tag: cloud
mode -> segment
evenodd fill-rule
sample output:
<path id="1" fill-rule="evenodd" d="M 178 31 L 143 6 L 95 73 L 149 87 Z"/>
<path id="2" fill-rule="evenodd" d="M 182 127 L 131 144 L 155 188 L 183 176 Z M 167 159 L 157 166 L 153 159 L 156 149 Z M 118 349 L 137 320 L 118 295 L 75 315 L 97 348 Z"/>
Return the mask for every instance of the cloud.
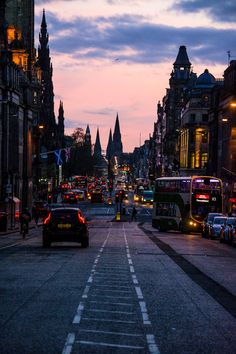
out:
<path id="1" fill-rule="evenodd" d="M 177 1 L 171 6 L 172 11 L 174 9 L 179 10 L 183 12 L 190 13 L 199 12 L 203 10 L 208 12 L 209 16 L 218 21 L 223 22 L 235 22 L 236 4 L 235 0 L 206 0 L 183 0 Z"/>
<path id="2" fill-rule="evenodd" d="M 144 63 L 148 64 L 165 62 L 173 59 L 180 45 L 186 45 L 191 51 L 191 60 L 196 62 L 203 61 L 210 64 L 226 64 L 226 52 L 235 46 L 236 29 L 219 29 L 212 27 L 183 27 L 179 28 L 152 23 L 148 23 L 143 16 L 129 15 L 89 18 L 91 17 L 77 17 L 69 21 L 59 19 L 52 13 L 48 12 L 46 15 L 50 37 L 50 47 L 51 51 L 70 55 L 74 59 L 75 63 L 81 63 L 86 60 L 108 60 L 117 65 L 121 62 L 130 63 Z M 194 5 L 195 1 L 191 1 L 190 4 Z M 183 1 L 186 7 L 188 3 Z M 40 22 L 39 17 L 36 22 Z M 114 60 L 119 57 L 119 61 Z M 198 1 L 198 10 L 200 6 Z"/>

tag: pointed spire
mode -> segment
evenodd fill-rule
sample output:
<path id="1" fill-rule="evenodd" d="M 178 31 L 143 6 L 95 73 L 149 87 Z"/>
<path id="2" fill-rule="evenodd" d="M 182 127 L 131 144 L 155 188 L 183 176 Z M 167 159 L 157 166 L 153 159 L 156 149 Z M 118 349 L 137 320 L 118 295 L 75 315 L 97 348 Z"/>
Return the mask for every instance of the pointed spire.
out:
<path id="1" fill-rule="evenodd" d="M 179 51 L 176 59 L 173 65 L 176 66 L 190 67 L 191 66 L 191 62 L 189 60 L 186 48 L 186 46 L 180 46 L 179 49 Z"/>
<path id="2" fill-rule="evenodd" d="M 109 136 L 106 152 L 106 156 L 107 160 L 110 160 L 113 155 L 113 147 L 112 132 L 110 128 L 110 130 Z"/>
<path id="3" fill-rule="evenodd" d="M 121 138 L 120 128 L 119 121 L 118 112 L 116 118 L 114 133 L 113 134 L 113 152 L 115 156 L 121 156 L 122 152 L 123 152 L 123 148 Z"/>
<path id="4" fill-rule="evenodd" d="M 86 134 L 86 135 L 90 135 L 90 129 L 88 124 L 87 123 Z"/>
<path id="5" fill-rule="evenodd" d="M 94 155 L 95 157 L 100 158 L 102 156 L 102 152 L 100 140 L 99 129 L 98 127 L 97 131 L 96 140 L 94 148 Z"/>
<path id="6" fill-rule="evenodd" d="M 41 28 L 39 36 L 40 47 L 41 49 L 46 48 L 48 48 L 48 44 L 49 36 L 47 30 L 47 25 L 46 20 L 45 11 L 43 8 L 43 13 L 41 25 Z"/>

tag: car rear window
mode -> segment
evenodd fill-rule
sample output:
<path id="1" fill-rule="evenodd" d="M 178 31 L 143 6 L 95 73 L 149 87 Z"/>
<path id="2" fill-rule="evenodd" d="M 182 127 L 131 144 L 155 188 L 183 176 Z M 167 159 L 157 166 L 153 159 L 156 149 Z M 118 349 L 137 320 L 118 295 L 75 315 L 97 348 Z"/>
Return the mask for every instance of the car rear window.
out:
<path id="1" fill-rule="evenodd" d="M 77 216 L 78 214 L 78 210 L 68 210 L 62 209 L 64 210 L 56 210 L 52 211 L 52 220 L 55 221 L 61 221 L 65 222 L 70 221 L 74 222 L 78 220 Z"/>

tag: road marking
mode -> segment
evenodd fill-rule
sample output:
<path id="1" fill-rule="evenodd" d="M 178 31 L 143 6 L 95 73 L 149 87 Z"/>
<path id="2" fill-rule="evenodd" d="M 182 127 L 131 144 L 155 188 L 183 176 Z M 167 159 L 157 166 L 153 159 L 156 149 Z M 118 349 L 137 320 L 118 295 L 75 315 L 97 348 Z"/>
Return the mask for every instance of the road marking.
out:
<path id="1" fill-rule="evenodd" d="M 0 248 L 0 250 L 6 249 L 14 246 L 19 245 L 23 243 L 23 241 L 22 241 L 9 245 L 5 246 Z"/>
<path id="2" fill-rule="evenodd" d="M 83 317 L 83 321 L 84 320 L 103 322 L 119 323 L 131 324 L 135 324 L 136 322 L 137 321 L 132 321 L 116 320 L 111 319 L 97 318 L 91 318 Z"/>
<path id="3" fill-rule="evenodd" d="M 153 334 L 148 334 L 147 336 L 146 334 L 146 339 L 150 354 L 160 354 L 158 347 L 155 341 L 155 338 Z M 143 324 L 151 326 L 151 322 L 148 315 L 146 303 L 145 301 L 139 301 L 140 308 L 143 320 Z M 129 262 L 131 260 L 129 248 L 127 239 L 126 234 L 124 228 L 124 223 L 123 225 L 124 237 L 126 246 L 127 258 Z M 143 300 L 144 299 L 141 288 L 139 286 L 135 286 L 135 290 L 138 298 L 139 300 Z M 135 274 L 133 266 L 130 266 L 130 270 L 132 277 L 132 279 L 134 284 L 138 284 L 138 280 Z"/>
<path id="4" fill-rule="evenodd" d="M 160 354 L 160 352 L 157 345 L 155 341 L 155 339 L 154 335 L 150 334 L 147 334 L 146 337 L 149 349 L 150 354 Z"/>
<path id="5" fill-rule="evenodd" d="M 113 285 L 115 284 L 111 285 L 106 285 L 108 284 L 101 285 L 97 285 L 95 282 L 93 288 L 113 288 L 111 289 L 117 288 L 121 288 L 130 289 L 130 286 L 124 285 Z"/>
<path id="6" fill-rule="evenodd" d="M 91 303 L 96 303 L 100 304 L 109 305 L 126 306 L 132 307 L 134 306 L 133 304 L 125 303 L 114 302 L 102 301 L 87 301 Z"/>
<path id="7" fill-rule="evenodd" d="M 147 311 L 146 303 L 144 301 L 140 301 L 139 303 L 143 319 L 143 321 L 144 325 L 151 325 Z"/>
<path id="8" fill-rule="evenodd" d="M 84 303 L 82 302 L 80 302 L 79 306 L 78 306 L 76 315 L 75 315 L 72 323 L 75 324 L 79 324 L 81 320 L 82 313 L 84 309 Z"/>
<path id="9" fill-rule="evenodd" d="M 138 281 L 136 275 L 132 274 L 132 279 L 134 284 L 138 284 Z"/>
<path id="10" fill-rule="evenodd" d="M 121 296 L 113 295 L 111 296 L 107 295 L 91 294 L 90 297 L 99 297 L 106 298 L 110 298 L 115 299 L 113 298 L 126 299 L 133 299 L 133 297 L 127 296 Z"/>
<path id="11" fill-rule="evenodd" d="M 76 343 L 78 343 L 88 345 L 103 346 L 108 347 L 119 348 L 134 349 L 141 350 L 139 349 L 144 349 L 144 347 L 140 346 L 121 345 L 109 343 L 101 342 L 84 341 L 76 341 Z"/>
<path id="12" fill-rule="evenodd" d="M 73 345 L 75 341 L 75 334 L 73 333 L 69 333 L 67 337 L 67 339 L 65 345 L 63 349 L 62 354 L 70 354 L 72 350 Z"/>
<path id="13" fill-rule="evenodd" d="M 90 309 L 86 311 L 91 312 L 96 312 L 101 313 L 99 312 L 106 313 L 121 314 L 132 315 L 136 314 L 133 312 L 117 311 L 104 310 L 98 309 L 100 310 L 94 309 Z"/>
<path id="14" fill-rule="evenodd" d="M 87 285 L 84 290 L 82 297 L 83 298 L 87 298 L 88 296 L 88 291 L 89 293 L 90 286 Z"/>
<path id="15" fill-rule="evenodd" d="M 122 336 L 138 337 L 142 337 L 143 336 L 139 334 L 135 334 L 120 332 L 107 331 L 91 330 L 81 329 L 78 331 L 82 332 L 95 333 L 108 334 Z"/>

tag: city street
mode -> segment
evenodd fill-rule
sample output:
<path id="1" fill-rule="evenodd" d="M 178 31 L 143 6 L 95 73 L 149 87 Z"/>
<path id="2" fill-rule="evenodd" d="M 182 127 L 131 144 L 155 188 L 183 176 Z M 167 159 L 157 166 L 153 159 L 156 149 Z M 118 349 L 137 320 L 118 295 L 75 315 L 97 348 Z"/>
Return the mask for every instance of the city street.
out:
<path id="1" fill-rule="evenodd" d="M 236 353 L 236 341 L 235 337 L 236 315 L 235 297 L 236 293 L 236 275 L 234 271 L 236 264 L 236 250 L 217 241 L 203 239 L 198 235 L 183 235 L 177 232 L 161 233 L 151 227 L 149 208 L 139 207 L 138 222 L 112 222 L 115 215 L 114 207 L 81 203 L 81 207 L 90 220 L 90 248 L 84 249 L 76 244 L 54 244 L 48 249 L 42 248 L 41 226 L 32 228 L 26 240 L 21 240 L 18 233 L 2 237 L 0 241 L 0 324 L 1 328 L 0 341 L 0 353 L 7 353 L 153 353 L 177 353 L 181 354 L 190 353 Z"/>

